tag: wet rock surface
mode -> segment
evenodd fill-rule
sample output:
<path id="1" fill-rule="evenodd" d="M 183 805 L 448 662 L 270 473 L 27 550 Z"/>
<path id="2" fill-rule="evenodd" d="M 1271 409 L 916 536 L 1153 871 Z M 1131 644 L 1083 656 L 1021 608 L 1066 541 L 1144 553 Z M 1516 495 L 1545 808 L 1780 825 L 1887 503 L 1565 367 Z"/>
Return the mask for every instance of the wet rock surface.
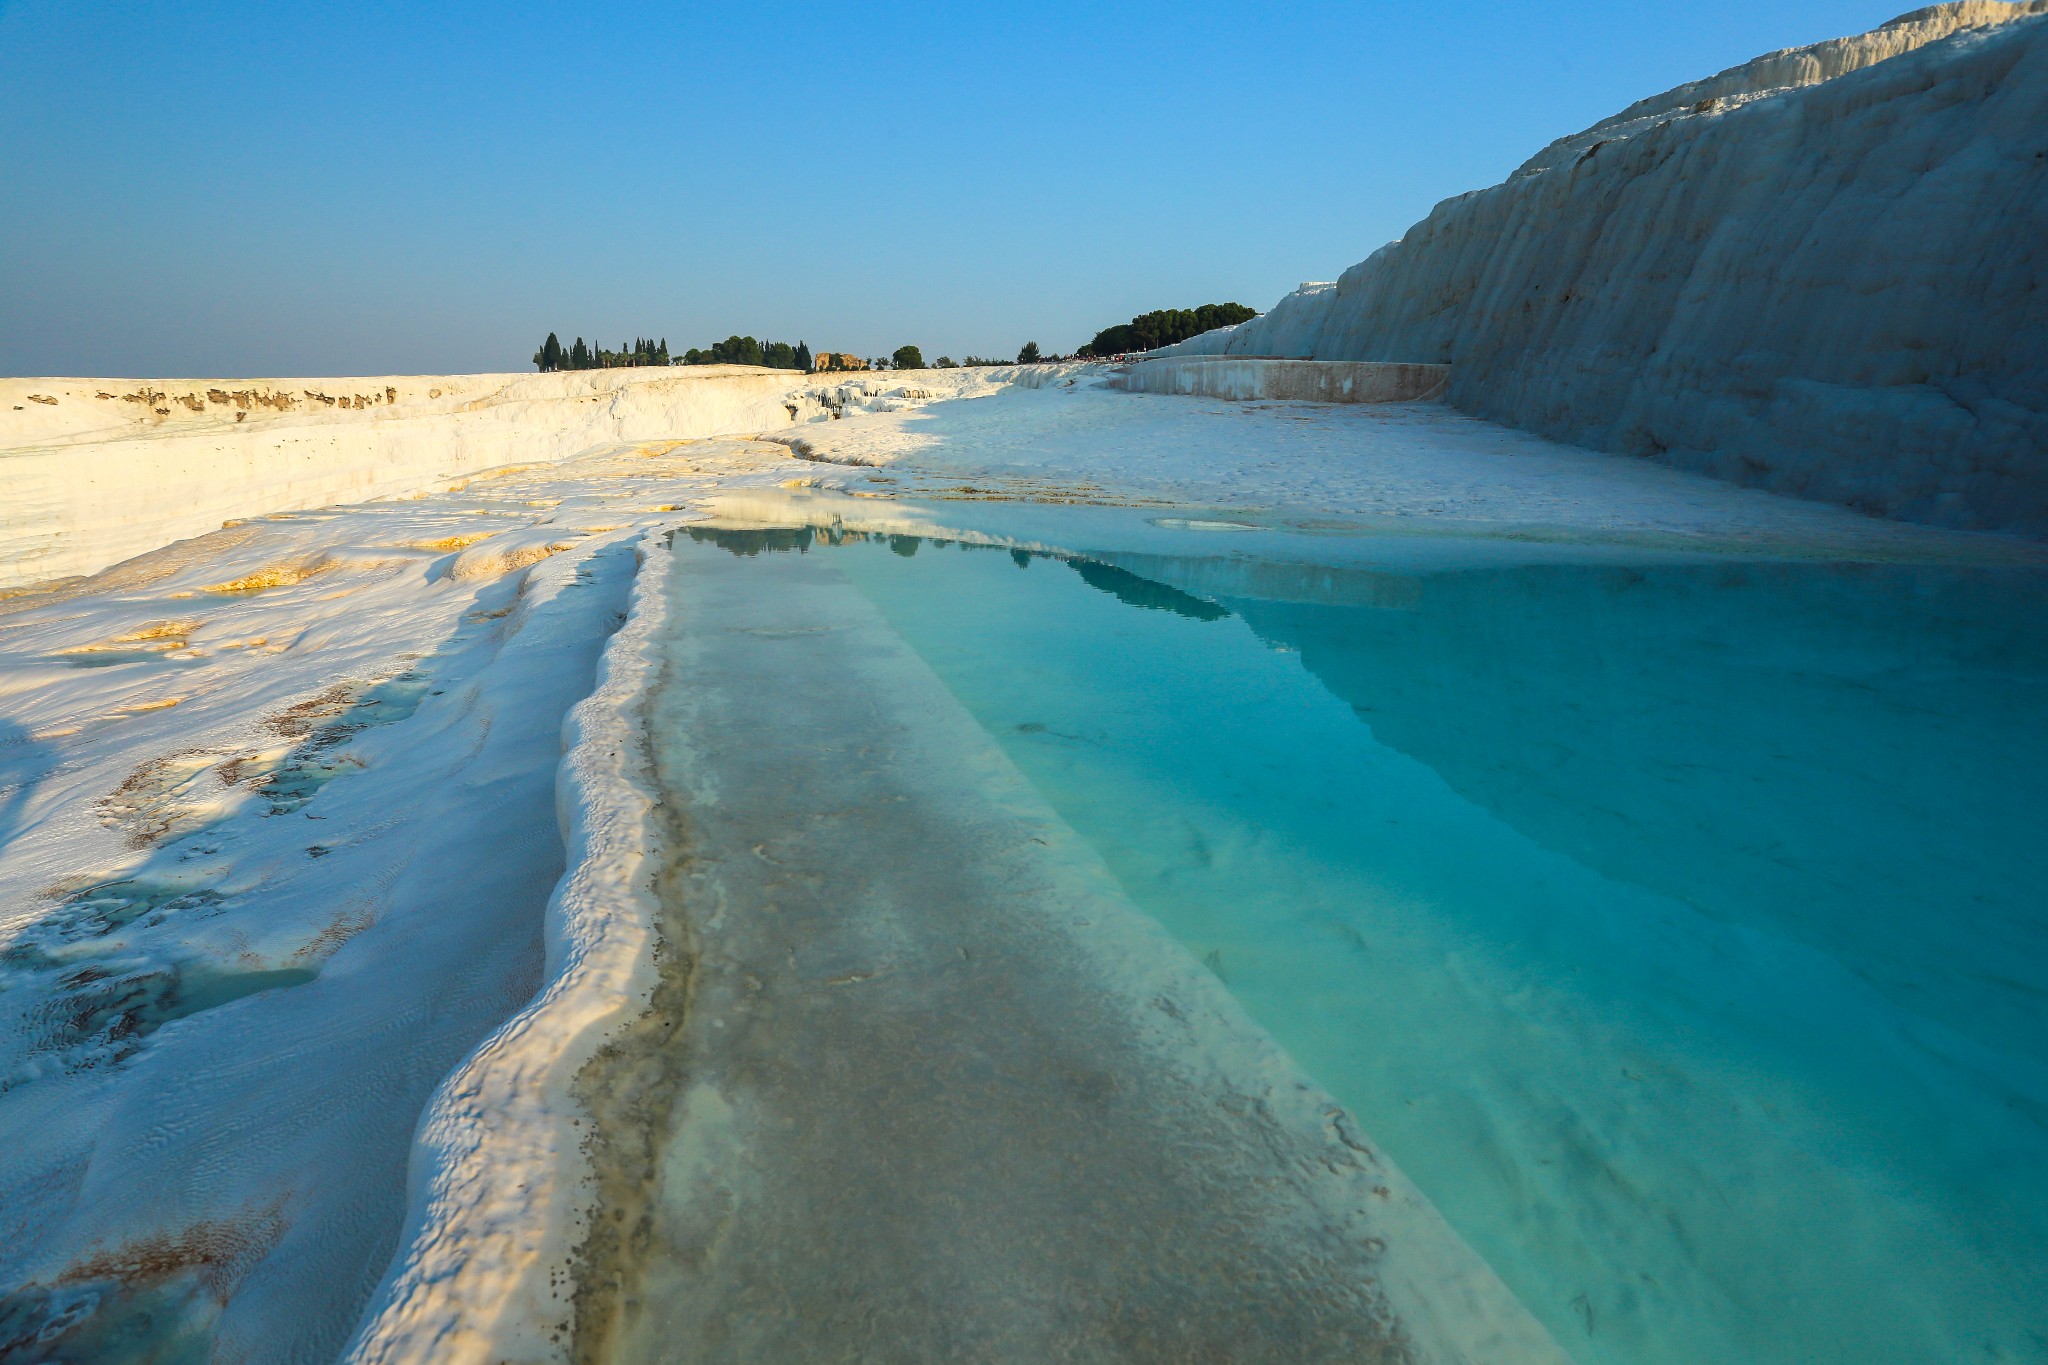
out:
<path id="1" fill-rule="evenodd" d="M 681 542 L 671 582 L 677 621 L 650 723 L 659 773 L 684 833 L 666 881 L 672 919 L 693 937 L 673 948 L 694 965 L 680 1029 L 648 1033 L 675 1077 L 675 1099 L 643 1179 L 644 1203 L 599 1208 L 595 1221 L 637 1230 L 586 1247 L 576 1355 L 588 1360 L 894 1360 L 1393 1361 L 1462 1359 L 1469 1344 L 1520 1360 L 1562 1357 L 1366 1139 L 1242 1017 L 1212 978 L 1124 902 L 1114 883 L 823 555 L 761 555 Z M 1403 1286 L 1426 1280 L 1456 1332 L 1407 1317 Z"/>

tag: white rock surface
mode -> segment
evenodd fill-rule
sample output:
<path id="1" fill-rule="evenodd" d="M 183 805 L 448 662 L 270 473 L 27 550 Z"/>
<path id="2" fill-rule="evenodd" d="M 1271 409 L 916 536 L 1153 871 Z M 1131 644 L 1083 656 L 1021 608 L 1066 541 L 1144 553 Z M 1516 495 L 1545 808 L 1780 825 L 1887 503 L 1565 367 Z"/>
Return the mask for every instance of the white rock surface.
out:
<path id="1" fill-rule="evenodd" d="M 1869 32 L 1769 53 L 1716 74 L 1646 98 L 1576 134 L 1555 141 L 1515 171 L 1517 177 L 1573 161 L 1594 143 L 1636 134 L 1662 122 L 1727 112 L 1732 106 L 1802 87 L 1820 84 L 1904 54 L 1963 30 L 2005 23 L 2015 19 L 2048 12 L 2048 0 L 1959 0 L 1909 12 Z"/>
<path id="2" fill-rule="evenodd" d="M 1081 374 L 1036 391 L 1016 384 L 977 401 L 942 403 L 804 429 L 796 440 L 815 473 L 811 485 L 875 497 L 1194 505 L 1309 525 L 1338 524 L 1377 534 L 1619 542 L 1780 554 L 1896 558 L 1997 556 L 2033 563 L 2039 548 L 2004 538 L 1901 524 L 1822 502 L 1781 497 L 1641 460 L 1565 445 L 1452 410 L 1440 403 L 1321 404 L 1263 403 L 1115 392 Z"/>
<path id="3" fill-rule="evenodd" d="M 0 379 L 0 588 L 96 570 L 171 541 L 215 530 L 230 519 L 426 492 L 483 469 L 514 463 L 556 461 L 619 442 L 764 432 L 863 410 L 883 411 L 986 390 L 1030 373 L 1004 367 L 829 377 L 735 366 L 619 369 L 546 374 L 242 380 Z"/>
<path id="4" fill-rule="evenodd" d="M 1272 400 L 1335 403 L 1376 403 L 1430 401 L 1443 397 L 1449 372 L 1446 366 L 1373 362 L 1296 360 L 1238 357 L 1179 356 L 1139 361 L 1109 381 L 1109 386 L 1123 391 L 1174 394 L 1244 400 Z"/>
<path id="5" fill-rule="evenodd" d="M 585 1207 L 568 1077 L 642 997 L 649 948 L 640 822 L 653 796 L 629 760 L 660 594 L 641 593 L 622 635 L 639 537 L 697 514 L 712 497 L 775 499 L 837 485 L 844 502 L 934 533 L 890 493 L 920 493 L 1017 544 L 1079 535 L 1189 560 L 1190 583 L 1252 592 L 1231 547 L 1248 544 L 1281 577 L 1330 576 L 1368 544 L 1417 557 L 1480 536 L 1492 555 L 1599 555 L 1606 544 L 1711 553 L 2037 562 L 2038 546 L 1900 525 L 1545 441 L 1429 404 L 1326 407 L 1115 394 L 1094 385 L 1098 370 L 1038 369 L 857 378 L 844 387 L 845 420 L 805 425 L 796 441 L 659 441 L 455 477 L 425 496 L 266 516 L 154 551 L 93 577 L 9 592 L 0 602 L 0 1274 L 5 1321 L 80 1359 L 177 1346 L 227 1359 L 330 1360 L 360 1326 L 359 1360 L 549 1360 Z M 158 439 L 51 423 L 45 440 L 82 458 Z M 416 419 L 421 431 L 494 431 L 514 440 L 517 423 L 485 406 Z M 572 715 L 558 841 L 554 776 L 563 714 L 594 684 L 601 691 Z M 536 447 L 573 406 L 564 388 L 528 409 Z M 168 497 L 138 481 L 136 538 Z M 244 441 L 254 462 L 262 436 L 214 432 L 189 439 Z"/>
<path id="6" fill-rule="evenodd" d="M 1949 526 L 2048 534 L 2048 137 L 2048 20 L 2041 5 L 1971 2 L 1919 11 L 1873 33 L 1770 56 L 1643 102 L 1542 152 L 1506 183 L 1444 202 L 1406 236 L 1348 270 L 1335 286 L 1307 285 L 1255 320 L 1189 340 L 1168 353 L 1453 363 L 1452 404 L 1574 444 L 1644 456 L 1747 484 Z"/>
<path id="7" fill-rule="evenodd" d="M 332 1361 L 400 1247 L 409 1163 L 426 1174 L 476 1138 L 459 1121 L 481 1106 L 499 1127 L 550 1101 L 548 1073 L 588 1031 L 633 1003 L 609 921 L 543 916 L 565 862 L 555 785 L 566 711 L 600 681 L 598 655 L 629 604 L 638 538 L 714 487 L 772 485 L 804 468 L 782 447 L 750 440 L 620 446 L 561 464 L 477 473 L 460 492 L 257 519 L 136 558 L 93 578 L 20 590 L 0 604 L 0 1343 L 9 1359 Z M 558 1187 L 513 1184 L 499 1204 L 469 1207 L 476 1232 L 519 1215 L 524 1246 L 562 1217 Z M 571 903 L 615 865 L 595 856 L 619 831 L 591 826 L 573 794 L 603 752 L 594 748 L 570 784 Z M 464 1056 L 548 983 L 592 983 L 569 1013 L 538 1010 L 475 1059 Z M 512 1139 L 492 1149 L 497 1174 L 532 1167 L 532 1148 Z M 451 1069 L 458 1078 L 414 1151 L 422 1108 Z"/>

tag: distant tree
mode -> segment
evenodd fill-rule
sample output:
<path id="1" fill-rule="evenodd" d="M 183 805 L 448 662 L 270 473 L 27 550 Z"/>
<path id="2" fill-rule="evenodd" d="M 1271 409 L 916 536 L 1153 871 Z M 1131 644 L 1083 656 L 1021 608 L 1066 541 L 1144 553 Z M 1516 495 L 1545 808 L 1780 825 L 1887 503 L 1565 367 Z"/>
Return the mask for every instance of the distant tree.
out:
<path id="1" fill-rule="evenodd" d="M 1017 359 L 1018 363 L 1023 364 L 1037 363 L 1041 357 L 1040 349 L 1036 341 L 1027 341 L 1019 351 Z"/>
<path id="2" fill-rule="evenodd" d="M 715 343 L 710 349 L 711 363 L 722 363 L 761 366 L 765 363 L 761 345 L 754 337 L 734 335 L 721 342 Z"/>
<path id="3" fill-rule="evenodd" d="M 955 368 L 956 364 L 950 356 L 940 355 L 933 363 L 933 368 L 940 369 L 946 369 Z"/>
<path id="4" fill-rule="evenodd" d="M 896 349 L 891 358 L 892 368 L 899 370 L 916 370 L 926 368 L 920 348 L 914 345 L 905 345 Z"/>
<path id="5" fill-rule="evenodd" d="M 618 350 L 609 350 L 578 337 L 570 347 L 563 348 L 557 334 L 551 333 L 532 359 L 541 370 L 577 370 L 647 366 L 666 366 L 672 363 L 710 363 L 715 359 L 729 359 L 724 353 L 729 348 L 736 352 L 734 363 L 762 363 L 756 358 L 746 358 L 759 353 L 759 345 L 750 338 L 733 338 L 714 347 L 717 354 L 692 350 L 683 357 L 672 357 L 665 338 L 636 337 L 621 344 Z"/>
<path id="6" fill-rule="evenodd" d="M 703 348 L 691 347 L 672 357 L 665 339 L 631 342 L 633 357 L 622 362 L 634 364 L 736 364 L 811 372 L 818 360 L 806 342 L 800 341 L 793 346 L 783 341 L 761 341 L 751 336 L 734 335 Z M 644 351 L 646 359 L 637 358 Z M 877 368 L 886 363 L 877 361 Z"/>
<path id="7" fill-rule="evenodd" d="M 1194 309 L 1167 309 L 1139 315 L 1129 322 L 1104 329 L 1078 351 L 1079 356 L 1104 356 L 1148 350 L 1175 344 L 1214 329 L 1244 322 L 1258 315 L 1254 310 L 1235 302 L 1222 304 L 1207 304 Z"/>

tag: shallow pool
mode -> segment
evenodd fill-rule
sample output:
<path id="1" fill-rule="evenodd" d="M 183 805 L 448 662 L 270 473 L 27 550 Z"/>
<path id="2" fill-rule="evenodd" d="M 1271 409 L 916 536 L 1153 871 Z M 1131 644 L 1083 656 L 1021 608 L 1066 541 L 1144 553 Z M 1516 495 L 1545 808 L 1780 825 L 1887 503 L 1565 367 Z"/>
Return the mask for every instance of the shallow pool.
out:
<path id="1" fill-rule="evenodd" d="M 1337 591 L 1296 573 L 1292 600 L 1203 595 L 1180 561 L 1059 556 L 898 536 L 696 530 L 697 539 L 735 551 L 821 554 L 863 592 L 1120 880 L 1376 1138 L 1569 1351 L 1585 1363 L 2048 1361 L 2048 837 L 2048 575 L 2029 570 L 1730 562 L 1507 566 L 1350 574 Z"/>

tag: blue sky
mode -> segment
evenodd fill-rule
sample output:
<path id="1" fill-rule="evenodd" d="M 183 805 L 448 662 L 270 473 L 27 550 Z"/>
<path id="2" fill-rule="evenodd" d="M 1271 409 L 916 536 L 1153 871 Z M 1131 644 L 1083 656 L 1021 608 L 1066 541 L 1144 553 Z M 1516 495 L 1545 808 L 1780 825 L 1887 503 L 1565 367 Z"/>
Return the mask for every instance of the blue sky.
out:
<path id="1" fill-rule="evenodd" d="M 1263 309 L 1301 279 L 1332 278 L 1450 195 L 1495 182 L 1541 145 L 1653 92 L 1770 50 L 1870 28 L 1904 0 L 1401 4 L 655 5 L 100 3 L 95 0 L 0 0 L 0 373 L 174 376 L 447 372 L 523 368 L 541 337 L 665 335 L 674 349 L 739 332 L 874 355 L 913 341 L 927 354 L 1011 354 L 1026 338 L 1063 350 L 1139 310 L 1235 299 Z"/>

